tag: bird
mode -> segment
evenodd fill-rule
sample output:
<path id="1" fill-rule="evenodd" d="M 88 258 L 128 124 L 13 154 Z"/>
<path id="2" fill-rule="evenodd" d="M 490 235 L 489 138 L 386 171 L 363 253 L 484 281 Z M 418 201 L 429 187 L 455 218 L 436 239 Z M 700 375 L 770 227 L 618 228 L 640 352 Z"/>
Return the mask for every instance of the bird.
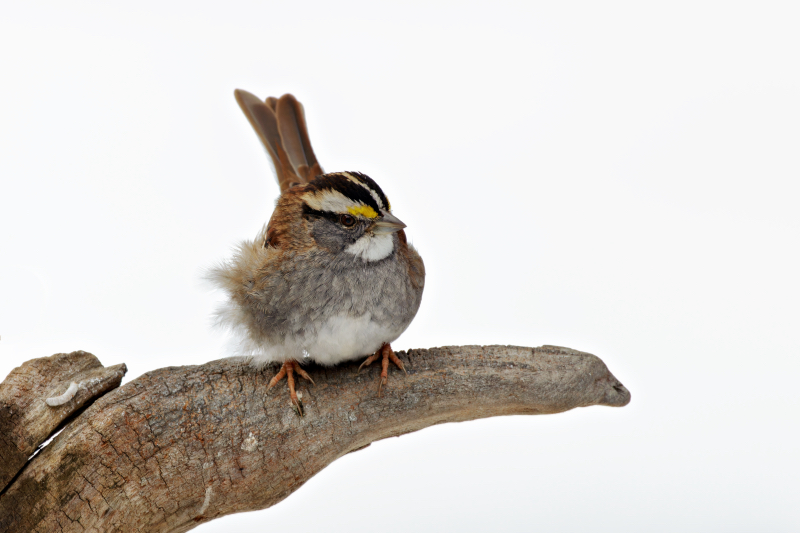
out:
<path id="1" fill-rule="evenodd" d="M 315 383 L 300 364 L 311 362 L 327 366 L 366 357 L 359 369 L 382 358 L 378 395 L 387 384 L 389 362 L 405 372 L 404 365 L 390 346 L 408 327 L 420 308 L 425 279 L 425 266 L 417 250 L 407 241 L 404 223 L 392 213 L 392 207 L 385 193 L 371 177 L 356 171 L 324 173 L 310 144 L 303 105 L 291 94 L 263 99 L 237 88 L 235 98 L 267 152 L 273 164 L 280 191 L 273 214 L 254 239 L 241 242 L 230 257 L 210 269 L 209 279 L 228 296 L 215 315 L 217 324 L 230 329 L 234 335 L 236 353 L 249 356 L 250 363 L 258 369 L 277 362 L 281 368 L 268 384 L 269 390 L 286 376 L 292 407 L 303 417 L 303 406 L 296 392 L 294 374 Z"/>

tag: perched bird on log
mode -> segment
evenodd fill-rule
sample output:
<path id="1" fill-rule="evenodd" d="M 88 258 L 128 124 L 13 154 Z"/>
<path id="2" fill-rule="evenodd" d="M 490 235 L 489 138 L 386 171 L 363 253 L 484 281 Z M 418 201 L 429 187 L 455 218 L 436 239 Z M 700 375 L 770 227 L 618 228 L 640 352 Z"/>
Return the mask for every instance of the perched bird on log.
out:
<path id="1" fill-rule="evenodd" d="M 324 173 L 311 147 L 302 105 L 290 94 L 263 100 L 243 90 L 235 90 L 236 99 L 266 149 L 274 166 L 281 193 L 269 222 L 252 241 L 241 242 L 232 257 L 212 269 L 209 278 L 228 293 L 226 304 L 217 312 L 218 323 L 230 328 L 238 336 L 237 352 L 251 357 L 251 361 L 257 368 L 275 362 L 283 364 L 269 387 L 286 377 L 292 402 L 299 414 L 304 413 L 295 389 L 294 372 L 314 383 L 300 364 L 309 360 L 326 366 L 365 357 L 362 367 L 382 358 L 382 369 L 377 391 L 387 384 L 389 361 L 405 371 L 389 345 L 406 330 L 419 309 L 424 286 L 425 269 L 420 255 L 406 240 L 404 223 L 394 216 L 387 196 L 372 178 L 356 171 Z"/>

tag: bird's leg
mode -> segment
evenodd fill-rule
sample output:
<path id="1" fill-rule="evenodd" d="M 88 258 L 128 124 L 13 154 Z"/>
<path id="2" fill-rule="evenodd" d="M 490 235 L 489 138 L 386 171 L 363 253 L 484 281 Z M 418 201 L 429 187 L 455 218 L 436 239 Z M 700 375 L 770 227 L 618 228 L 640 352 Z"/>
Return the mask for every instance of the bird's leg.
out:
<path id="1" fill-rule="evenodd" d="M 360 366 L 358 370 L 360 371 L 363 366 L 368 366 L 382 356 L 382 369 L 378 386 L 379 397 L 381 394 L 382 387 L 388 383 L 388 369 L 390 361 L 405 373 L 407 373 L 401 360 L 396 356 L 391 347 L 390 344 L 386 343 L 374 354 L 367 358 Z"/>
<path id="2" fill-rule="evenodd" d="M 357 371 L 357 374 L 364 366 L 368 366 L 372 363 L 379 358 L 382 350 L 382 348 L 380 348 L 376 353 L 368 357 L 359 367 Z"/>
<path id="3" fill-rule="evenodd" d="M 291 360 L 283 363 L 280 370 L 270 381 L 268 385 L 268 391 L 286 376 L 292 403 L 299 416 L 303 416 L 303 411 L 302 404 L 297 395 L 295 388 L 294 372 L 296 371 L 298 375 L 310 381 L 315 384 L 312 378 L 300 366 L 298 362 Z"/>

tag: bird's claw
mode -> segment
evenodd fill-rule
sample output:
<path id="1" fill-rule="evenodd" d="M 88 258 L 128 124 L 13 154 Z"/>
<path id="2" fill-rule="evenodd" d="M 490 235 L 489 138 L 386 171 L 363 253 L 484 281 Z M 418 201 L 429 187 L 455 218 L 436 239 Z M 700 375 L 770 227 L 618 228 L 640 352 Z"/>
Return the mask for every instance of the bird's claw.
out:
<path id="1" fill-rule="evenodd" d="M 268 390 L 275 386 L 284 377 L 286 377 L 290 394 L 291 404 L 296 413 L 302 417 L 304 413 L 301 399 L 302 395 L 297 393 L 295 388 L 294 371 L 301 377 L 308 380 L 313 384 L 316 384 L 311 377 L 301 368 L 297 362 L 292 360 L 284 362 L 280 370 L 270 381 L 268 385 Z"/>
<path id="2" fill-rule="evenodd" d="M 364 366 L 368 366 L 379 358 L 382 358 L 382 367 L 378 385 L 378 396 L 382 397 L 382 387 L 388 384 L 388 369 L 390 361 L 405 373 L 407 374 L 407 372 L 402 361 L 396 356 L 389 344 L 384 344 L 376 353 L 368 357 L 360 366 L 357 372 L 361 370 Z"/>

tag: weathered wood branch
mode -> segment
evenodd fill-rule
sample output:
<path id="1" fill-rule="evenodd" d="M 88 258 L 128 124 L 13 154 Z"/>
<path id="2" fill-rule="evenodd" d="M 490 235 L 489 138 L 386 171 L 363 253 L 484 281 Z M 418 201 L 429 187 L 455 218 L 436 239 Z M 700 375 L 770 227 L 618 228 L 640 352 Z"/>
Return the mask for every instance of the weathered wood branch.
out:
<path id="1" fill-rule="evenodd" d="M 624 406 L 631 396 L 597 356 L 558 347 L 463 346 L 398 352 L 408 371 L 408 376 L 394 370 L 381 398 L 376 391 L 378 369 L 373 367 L 356 374 L 357 364 L 309 368 L 317 386 L 300 383 L 306 415 L 302 419 L 295 414 L 283 387 L 266 390 L 273 370 L 259 372 L 232 359 L 220 360 L 197 366 L 166 368 L 150 372 L 102 396 L 76 418 L 22 470 L 0 497 L 0 531 L 27 532 L 71 531 L 182 532 L 219 516 L 269 507 L 280 501 L 331 462 L 374 441 L 415 431 L 435 424 L 511 414 L 549 414 L 589 405 Z M 37 399 L 28 408 L 50 417 L 75 409 L 70 402 L 43 412 L 39 404 L 47 395 L 40 386 Z M 48 390 L 60 395 L 74 379 L 63 374 L 57 387 L 50 378 Z M 35 424 L 27 414 L 8 421 L 10 430 L 20 432 L 13 424 Z M 0 384 L 0 401 L 8 385 Z"/>
<path id="2" fill-rule="evenodd" d="M 33 453 L 56 429 L 63 422 L 92 400 L 119 386 L 126 369 L 125 364 L 104 368 L 95 355 L 79 351 L 68 354 L 58 354 L 48 357 L 31 360 L 13 370 L 0 386 L 0 490 L 4 489 Z M 63 394 L 72 382 L 80 385 L 72 399 L 61 408 L 53 410 L 43 399 Z"/>

